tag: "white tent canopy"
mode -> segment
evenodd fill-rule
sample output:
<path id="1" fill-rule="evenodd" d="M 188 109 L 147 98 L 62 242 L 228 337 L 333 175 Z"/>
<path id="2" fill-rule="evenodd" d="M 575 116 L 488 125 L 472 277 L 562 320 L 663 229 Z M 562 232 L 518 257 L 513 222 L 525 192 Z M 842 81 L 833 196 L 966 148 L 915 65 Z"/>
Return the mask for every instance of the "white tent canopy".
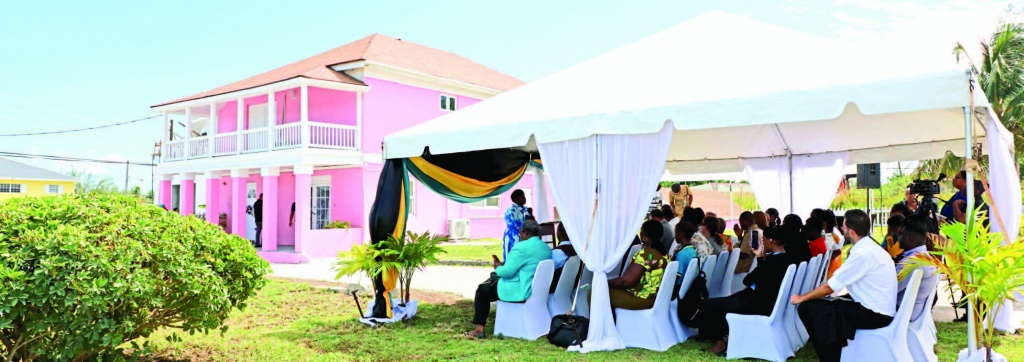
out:
<path id="1" fill-rule="evenodd" d="M 876 49 L 866 49 L 715 11 L 470 107 L 385 137 L 385 159 L 420 156 L 427 147 L 433 155 L 504 147 L 536 151 L 536 143 L 578 139 L 597 134 L 647 134 L 657 132 L 667 120 L 676 128 L 666 168 L 674 174 L 744 171 L 742 159 L 787 155 L 787 147 L 793 155 L 849 151 L 849 164 L 935 158 L 950 150 L 962 154 L 964 129 L 963 107 L 971 105 L 967 67 L 956 65 L 952 58 L 938 61 Z M 978 106 L 988 105 L 980 91 L 974 99 Z"/>

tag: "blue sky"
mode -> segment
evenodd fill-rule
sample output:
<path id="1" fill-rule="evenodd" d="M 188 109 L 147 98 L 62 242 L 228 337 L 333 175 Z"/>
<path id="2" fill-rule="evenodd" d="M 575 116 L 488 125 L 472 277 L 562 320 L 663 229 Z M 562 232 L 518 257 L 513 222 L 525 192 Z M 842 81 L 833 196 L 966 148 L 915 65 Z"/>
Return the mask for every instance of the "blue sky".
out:
<path id="1" fill-rule="evenodd" d="M 148 106 L 223 85 L 312 55 L 374 33 L 381 33 L 459 54 L 526 81 L 532 81 L 715 8 L 826 37 L 864 43 L 888 42 L 948 55 L 955 39 L 972 43 L 992 29 L 1009 2 L 1002 1 L 812 0 L 695 2 L 691 1 L 433 1 L 342 1 L 256 0 L 252 1 L 38 1 L 2 2 L 0 11 L 0 134 L 68 129 L 124 121 L 153 115 Z M 0 138 L 0 151 L 8 151 L 148 162 L 162 122 L 156 119 L 129 126 L 60 136 Z M 124 167 L 50 161 L 23 161 L 61 172 L 74 167 L 123 181 Z M 132 168 L 131 183 L 150 188 L 149 167 Z"/>

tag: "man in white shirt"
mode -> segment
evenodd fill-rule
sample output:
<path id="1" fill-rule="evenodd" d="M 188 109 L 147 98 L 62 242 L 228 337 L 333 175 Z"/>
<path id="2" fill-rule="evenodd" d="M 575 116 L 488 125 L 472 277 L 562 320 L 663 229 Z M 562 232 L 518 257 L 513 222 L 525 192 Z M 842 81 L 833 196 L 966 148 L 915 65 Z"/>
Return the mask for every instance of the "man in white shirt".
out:
<path id="1" fill-rule="evenodd" d="M 804 295 L 791 295 L 791 303 L 799 305 L 798 313 L 813 343 L 820 361 L 839 361 L 842 349 L 853 336 L 857 329 L 875 329 L 884 327 L 890 324 L 896 311 L 897 280 L 895 266 L 887 252 L 876 242 L 868 236 L 872 226 L 868 215 L 860 210 L 846 211 L 844 223 L 846 240 L 854 241 L 846 261 L 825 284 Z M 841 298 L 821 299 L 845 288 L 852 300 Z"/>

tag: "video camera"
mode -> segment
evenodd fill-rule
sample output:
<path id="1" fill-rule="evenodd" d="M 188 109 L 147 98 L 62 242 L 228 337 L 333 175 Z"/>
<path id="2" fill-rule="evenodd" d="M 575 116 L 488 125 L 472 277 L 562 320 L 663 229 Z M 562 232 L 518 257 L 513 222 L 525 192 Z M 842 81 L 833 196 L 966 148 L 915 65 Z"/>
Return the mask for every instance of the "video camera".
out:
<path id="1" fill-rule="evenodd" d="M 946 177 L 945 173 L 940 173 L 939 177 L 934 180 L 914 180 L 910 188 L 910 193 L 919 195 L 918 205 L 916 213 L 920 215 L 924 215 L 937 220 L 938 208 L 934 200 L 936 195 L 940 193 L 940 188 L 939 183 L 943 181 Z"/>

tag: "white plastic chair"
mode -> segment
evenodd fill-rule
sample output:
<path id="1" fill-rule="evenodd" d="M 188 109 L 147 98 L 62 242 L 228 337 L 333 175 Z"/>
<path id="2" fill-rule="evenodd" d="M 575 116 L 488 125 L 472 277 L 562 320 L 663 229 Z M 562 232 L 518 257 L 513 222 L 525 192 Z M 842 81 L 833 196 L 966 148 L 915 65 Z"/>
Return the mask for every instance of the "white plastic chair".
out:
<path id="1" fill-rule="evenodd" d="M 736 292 L 732 289 L 734 277 L 736 276 L 735 270 L 739 260 L 740 254 L 740 248 L 734 248 L 734 250 L 728 254 L 729 258 L 723 273 L 723 277 L 720 289 L 720 293 L 719 297 L 729 296 Z"/>
<path id="2" fill-rule="evenodd" d="M 532 285 L 531 294 L 526 301 L 517 303 L 497 301 L 494 334 L 503 336 L 533 340 L 548 333 L 550 329 L 551 316 L 548 310 L 547 301 L 554 268 L 553 261 L 549 259 L 542 261 L 538 264 Z"/>
<path id="3" fill-rule="evenodd" d="M 909 326 L 908 340 L 907 341 L 909 349 L 914 361 L 919 361 L 936 362 L 938 359 L 934 351 L 934 347 L 937 342 L 937 337 L 931 311 L 937 290 L 937 285 L 938 275 L 932 275 L 935 282 L 927 283 L 923 279 L 919 293 L 928 291 L 929 295 L 921 315 L 915 320 L 911 320 Z M 930 288 L 927 284 L 931 284 Z"/>
<path id="4" fill-rule="evenodd" d="M 801 262 L 797 268 L 795 276 L 792 283 L 791 289 L 784 302 L 785 306 L 783 317 L 785 322 L 787 336 L 788 336 L 791 350 L 794 354 L 802 345 L 800 335 L 796 325 L 799 321 L 797 314 L 796 306 L 788 302 L 789 295 L 801 292 L 803 283 L 809 268 L 807 262 Z"/>
<path id="5" fill-rule="evenodd" d="M 733 294 L 742 290 L 747 287 L 743 283 L 744 278 L 757 267 L 757 257 L 754 257 L 748 272 L 742 273 L 736 273 L 733 278 L 731 289 Z"/>
<path id="6" fill-rule="evenodd" d="M 904 297 L 899 306 L 892 322 L 886 327 L 870 330 L 857 330 L 853 340 L 849 341 L 847 346 L 842 349 L 841 361 L 869 361 L 873 362 L 900 361 L 914 361 L 907 343 L 910 319 L 921 282 L 922 273 L 919 269 L 912 273 L 910 282 L 904 293 Z"/>
<path id="7" fill-rule="evenodd" d="M 718 256 L 714 255 L 709 255 L 702 263 L 702 269 L 705 273 L 706 283 L 706 288 L 710 291 L 712 282 L 711 278 L 717 267 Z"/>
<path id="8" fill-rule="evenodd" d="M 814 284 L 818 277 L 817 272 L 819 266 L 823 259 L 824 253 L 811 259 L 801 286 L 797 292 L 793 293 L 802 295 L 806 294 L 818 286 Z M 795 350 L 799 350 L 799 348 L 805 345 L 809 339 L 809 335 L 798 314 L 794 312 L 793 319 L 799 338 L 797 341 Z"/>
<path id="9" fill-rule="evenodd" d="M 725 271 L 728 263 L 729 253 L 724 251 L 718 255 L 716 265 L 712 274 L 707 275 L 709 296 L 713 298 L 722 296 L 721 291 L 722 281 L 724 278 Z"/>
<path id="10" fill-rule="evenodd" d="M 572 299 L 576 277 L 579 272 L 581 262 L 578 256 L 574 256 L 567 259 L 562 269 L 562 272 L 557 282 L 555 291 L 549 295 L 548 304 L 549 314 L 553 316 L 567 313 L 572 306 Z"/>
<path id="11" fill-rule="evenodd" d="M 819 268 L 817 276 L 814 284 L 819 286 L 826 282 L 827 273 L 832 259 L 832 255 L 837 252 L 842 252 L 840 251 L 827 250 L 823 255 L 823 259 L 821 264 L 819 264 Z"/>
<path id="12" fill-rule="evenodd" d="M 658 290 L 653 307 L 645 310 L 631 310 L 615 308 L 616 320 L 616 327 L 620 336 L 626 347 L 634 347 L 657 351 L 665 351 L 677 343 L 677 339 L 674 328 L 669 318 L 669 309 L 677 272 L 666 272 Z M 678 262 L 672 260 L 666 267 L 666 271 L 676 271 L 678 267 Z"/>
<path id="13" fill-rule="evenodd" d="M 681 343 L 697 334 L 697 329 L 684 326 L 680 321 L 678 317 L 678 312 L 679 300 L 685 296 L 698 274 L 697 267 L 698 263 L 696 258 L 689 263 L 683 276 L 678 295 L 678 298 L 671 301 L 669 314 L 668 318 L 672 321 L 676 337 L 676 342 Z"/>
<path id="14" fill-rule="evenodd" d="M 790 265 L 786 272 L 772 311 L 769 316 L 755 315 L 727 314 L 726 318 L 729 326 L 729 335 L 726 359 L 751 358 L 757 358 L 772 361 L 783 361 L 794 355 L 787 336 L 787 328 L 783 315 L 787 305 L 789 305 L 789 298 L 796 272 L 796 266 Z"/>
<path id="15" fill-rule="evenodd" d="M 589 318 L 589 304 L 587 300 L 587 291 L 583 289 L 578 289 L 576 293 L 576 307 L 574 315 L 581 316 Z M 585 265 L 583 266 L 578 284 L 580 286 L 586 285 L 591 283 L 593 278 L 593 272 L 587 269 Z"/>

